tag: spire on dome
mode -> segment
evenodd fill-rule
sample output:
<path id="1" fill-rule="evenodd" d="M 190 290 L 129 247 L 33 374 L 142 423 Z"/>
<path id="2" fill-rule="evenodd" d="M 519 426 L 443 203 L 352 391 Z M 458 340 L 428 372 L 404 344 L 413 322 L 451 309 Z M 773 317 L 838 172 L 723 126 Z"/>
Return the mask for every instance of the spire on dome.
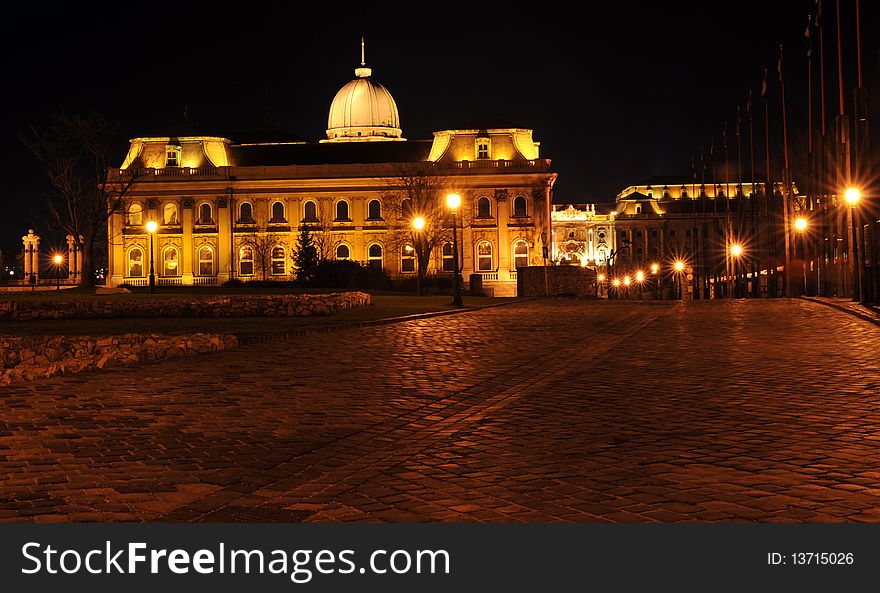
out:
<path id="1" fill-rule="evenodd" d="M 361 78 L 367 78 L 371 76 L 371 69 L 365 66 L 365 45 L 364 38 L 362 35 L 361 42 L 361 62 L 360 67 L 355 69 L 355 73 L 356 77 Z"/>
<path id="2" fill-rule="evenodd" d="M 362 35 L 361 42 L 361 66 L 365 66 L 365 45 L 364 38 Z"/>

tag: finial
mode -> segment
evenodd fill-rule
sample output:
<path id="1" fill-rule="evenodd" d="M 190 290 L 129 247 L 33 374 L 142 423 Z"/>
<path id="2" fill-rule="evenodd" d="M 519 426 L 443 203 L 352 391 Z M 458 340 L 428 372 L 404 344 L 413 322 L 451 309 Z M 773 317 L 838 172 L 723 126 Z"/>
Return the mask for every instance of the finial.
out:
<path id="1" fill-rule="evenodd" d="M 365 45 L 364 38 L 362 35 L 361 42 L 361 67 L 365 66 Z"/>
<path id="2" fill-rule="evenodd" d="M 355 69 L 355 73 L 358 78 L 366 78 L 371 76 L 371 69 L 365 66 L 365 57 L 364 38 L 362 35 L 361 42 L 361 62 L 360 67 Z"/>

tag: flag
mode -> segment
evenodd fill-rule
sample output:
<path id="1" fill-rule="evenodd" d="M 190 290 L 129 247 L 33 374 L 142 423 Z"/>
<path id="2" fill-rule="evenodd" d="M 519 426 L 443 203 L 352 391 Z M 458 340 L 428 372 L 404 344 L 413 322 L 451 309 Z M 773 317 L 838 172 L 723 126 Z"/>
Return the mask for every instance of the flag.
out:
<path id="1" fill-rule="evenodd" d="M 804 33 L 806 40 L 806 54 L 809 59 L 812 54 L 812 43 L 811 38 L 812 20 L 812 16 L 808 13 L 808 22 Z"/>
<path id="2" fill-rule="evenodd" d="M 766 97 L 767 93 L 767 81 L 768 71 L 766 67 L 764 70 L 764 74 L 761 89 L 761 94 L 762 98 Z"/>
<path id="3" fill-rule="evenodd" d="M 778 73 L 780 82 L 784 81 L 783 80 L 783 47 L 781 43 L 779 46 L 779 58 L 777 68 Z"/>
<path id="4" fill-rule="evenodd" d="M 728 145 L 727 144 L 727 123 L 725 120 L 724 126 L 722 132 L 722 147 L 726 150 Z"/>

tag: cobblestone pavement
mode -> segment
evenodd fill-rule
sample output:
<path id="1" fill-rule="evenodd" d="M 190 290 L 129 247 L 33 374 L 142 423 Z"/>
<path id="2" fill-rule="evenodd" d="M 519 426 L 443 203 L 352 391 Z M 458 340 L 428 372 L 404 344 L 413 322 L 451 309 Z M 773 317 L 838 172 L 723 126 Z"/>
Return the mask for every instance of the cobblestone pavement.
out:
<path id="1" fill-rule="evenodd" d="M 0 389 L 0 520 L 349 521 L 880 521 L 880 327 L 816 303 L 799 300 L 675 303 L 619 303 L 552 300 L 526 302 L 477 312 L 298 338 L 231 351 L 43 380 Z"/>

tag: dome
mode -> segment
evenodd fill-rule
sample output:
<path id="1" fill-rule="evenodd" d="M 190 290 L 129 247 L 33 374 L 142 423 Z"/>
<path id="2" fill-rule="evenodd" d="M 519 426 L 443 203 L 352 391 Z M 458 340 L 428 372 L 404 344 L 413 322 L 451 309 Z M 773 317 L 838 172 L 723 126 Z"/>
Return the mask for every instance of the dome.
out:
<path id="1" fill-rule="evenodd" d="M 382 85 L 371 79 L 371 69 L 362 65 L 355 70 L 356 78 L 341 88 L 334 98 L 329 111 L 327 137 L 323 142 L 368 141 L 389 141 L 404 140 L 400 126 L 397 106 L 389 91 Z"/>

